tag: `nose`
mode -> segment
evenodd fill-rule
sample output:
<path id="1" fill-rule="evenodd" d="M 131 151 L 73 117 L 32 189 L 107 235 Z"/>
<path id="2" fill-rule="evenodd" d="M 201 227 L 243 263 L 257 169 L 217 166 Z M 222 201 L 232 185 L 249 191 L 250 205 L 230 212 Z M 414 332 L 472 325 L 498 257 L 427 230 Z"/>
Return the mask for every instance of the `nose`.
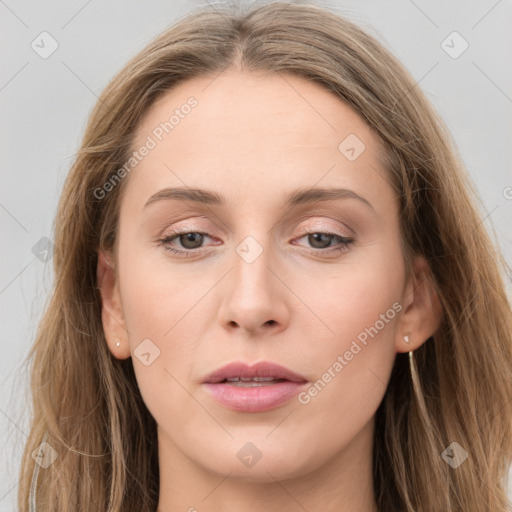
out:
<path id="1" fill-rule="evenodd" d="M 289 293 L 277 266 L 272 260 L 270 250 L 263 248 L 263 244 L 255 243 L 254 238 L 249 250 L 261 252 L 253 261 L 244 254 L 243 249 L 233 252 L 233 268 L 226 277 L 222 291 L 223 298 L 219 312 L 219 319 L 224 328 L 231 331 L 236 330 L 244 331 L 254 335 L 268 333 L 276 334 L 287 327 L 290 314 L 287 299 Z"/>

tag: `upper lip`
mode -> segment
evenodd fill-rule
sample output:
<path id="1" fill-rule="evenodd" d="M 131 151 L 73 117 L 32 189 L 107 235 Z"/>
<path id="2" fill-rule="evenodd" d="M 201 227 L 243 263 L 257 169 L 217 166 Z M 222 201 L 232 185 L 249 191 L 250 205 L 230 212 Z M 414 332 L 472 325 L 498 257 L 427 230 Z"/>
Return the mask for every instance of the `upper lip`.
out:
<path id="1" fill-rule="evenodd" d="M 297 382 L 306 382 L 307 380 L 302 376 L 292 371 L 287 368 L 275 363 L 262 361 L 252 365 L 241 362 L 234 362 L 226 365 L 216 370 L 204 379 L 203 383 L 218 383 L 224 381 L 225 379 L 239 377 L 243 378 L 264 377 L 273 377 L 277 379 L 282 379 Z"/>

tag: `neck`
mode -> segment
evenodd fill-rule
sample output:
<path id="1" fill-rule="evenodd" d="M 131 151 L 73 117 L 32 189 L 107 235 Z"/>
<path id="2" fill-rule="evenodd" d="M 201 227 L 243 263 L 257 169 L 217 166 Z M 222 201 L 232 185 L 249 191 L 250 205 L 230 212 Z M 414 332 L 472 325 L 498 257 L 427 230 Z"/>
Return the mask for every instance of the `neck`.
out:
<path id="1" fill-rule="evenodd" d="M 329 454 L 318 454 L 323 463 L 316 467 L 312 467 L 286 478 L 277 478 L 273 475 L 272 466 L 260 467 L 258 472 L 247 477 L 228 470 L 224 474 L 216 472 L 187 457 L 159 427 L 158 433 L 160 473 L 160 494 L 157 512 L 233 512 L 241 510 L 245 512 L 295 512 L 299 510 L 310 511 L 317 510 L 343 512 L 377 512 L 373 490 L 372 457 L 374 424 L 372 419 L 343 450 L 329 457 Z M 313 445 L 318 441 L 317 450 L 321 451 L 321 440 L 315 439 Z"/>

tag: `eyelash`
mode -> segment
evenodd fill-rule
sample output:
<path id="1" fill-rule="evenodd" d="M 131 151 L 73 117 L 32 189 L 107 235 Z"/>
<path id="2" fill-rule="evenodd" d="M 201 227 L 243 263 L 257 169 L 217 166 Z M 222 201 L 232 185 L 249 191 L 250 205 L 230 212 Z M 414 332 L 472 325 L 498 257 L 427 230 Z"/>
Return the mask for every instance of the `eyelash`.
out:
<path id="1" fill-rule="evenodd" d="M 345 237 L 329 230 L 320 231 L 316 230 L 307 230 L 299 239 L 312 234 L 321 234 L 331 236 L 339 240 L 340 242 L 340 247 L 321 249 L 315 248 L 307 252 L 317 255 L 320 253 L 341 253 L 347 250 L 353 243 L 354 239 L 349 237 Z M 159 246 L 163 246 L 165 250 L 166 250 L 181 257 L 191 257 L 199 250 L 197 249 L 178 250 L 172 247 L 168 246 L 169 243 L 183 235 L 192 233 L 209 236 L 207 233 L 199 231 L 172 231 L 169 235 L 157 240 Z"/>

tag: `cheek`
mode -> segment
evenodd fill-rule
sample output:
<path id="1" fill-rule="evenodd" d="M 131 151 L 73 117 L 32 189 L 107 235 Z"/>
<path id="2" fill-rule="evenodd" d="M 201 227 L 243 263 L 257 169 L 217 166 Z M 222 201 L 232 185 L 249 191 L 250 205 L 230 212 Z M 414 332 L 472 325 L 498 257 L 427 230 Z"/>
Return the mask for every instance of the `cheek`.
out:
<path id="1" fill-rule="evenodd" d="M 399 314 L 402 309 L 401 298 L 404 276 L 401 253 L 392 248 L 387 248 L 387 252 L 375 253 L 372 257 L 359 259 L 358 262 L 336 270 L 328 279 L 329 285 L 328 291 L 309 286 L 308 298 L 323 322 L 334 332 L 318 343 L 304 347 L 304 357 L 314 362 L 317 379 L 298 400 L 308 412 L 314 424 L 311 428 L 326 431 L 335 438 L 349 438 L 357 433 L 370 419 L 378 407 L 384 395 L 395 358 L 395 335 Z"/>
<path id="2" fill-rule="evenodd" d="M 205 291 L 211 288 L 217 280 L 197 265 L 197 272 L 192 269 L 193 265 L 170 262 L 163 249 L 139 249 L 134 241 L 128 242 L 126 238 L 119 246 L 119 276 L 122 307 L 132 353 L 133 364 L 137 380 L 143 399 L 153 416 L 165 424 L 168 413 L 183 411 L 190 398 L 181 386 L 188 388 L 187 382 L 194 376 L 194 364 L 200 356 L 198 352 L 206 325 L 210 317 L 207 311 L 208 301 Z"/>
<path id="3" fill-rule="evenodd" d="M 163 340 L 166 336 L 171 339 L 174 332 L 181 328 L 181 319 L 186 319 L 190 314 L 194 315 L 194 310 L 204 294 L 205 287 L 208 279 L 204 272 L 196 272 L 187 264 L 171 263 L 168 259 L 163 248 L 137 248 L 136 244 L 128 240 L 125 244 L 124 256 L 119 258 L 119 274 L 123 311 L 132 346 L 141 337 Z"/>
<path id="4" fill-rule="evenodd" d="M 127 272 L 119 277 L 123 285 L 121 292 L 123 311 L 128 332 L 133 364 L 138 386 L 145 404 L 158 424 L 170 425 L 175 417 L 187 418 L 190 406 L 190 397 L 184 390 L 189 388 L 188 380 L 193 373 L 193 365 L 197 358 L 197 337 L 193 333 L 196 326 L 193 321 L 199 310 L 198 303 L 201 296 L 201 283 L 189 279 L 180 279 L 179 273 L 143 263 L 126 267 Z"/>
<path id="5" fill-rule="evenodd" d="M 397 315 L 400 305 L 393 308 L 393 304 L 400 302 L 404 281 L 404 270 L 400 251 L 393 245 L 379 247 L 376 243 L 375 247 L 350 255 L 341 265 L 331 265 L 322 272 L 312 275 L 306 272 L 298 275 L 294 284 L 294 288 L 318 318 L 318 332 L 322 332 L 327 347 L 335 347 L 335 350 L 341 350 L 367 328 L 377 324 L 378 334 L 375 339 L 388 338 L 396 323 Z M 332 356 L 332 350 L 327 350 L 323 352 Z M 364 334 L 360 337 L 364 339 Z"/>

